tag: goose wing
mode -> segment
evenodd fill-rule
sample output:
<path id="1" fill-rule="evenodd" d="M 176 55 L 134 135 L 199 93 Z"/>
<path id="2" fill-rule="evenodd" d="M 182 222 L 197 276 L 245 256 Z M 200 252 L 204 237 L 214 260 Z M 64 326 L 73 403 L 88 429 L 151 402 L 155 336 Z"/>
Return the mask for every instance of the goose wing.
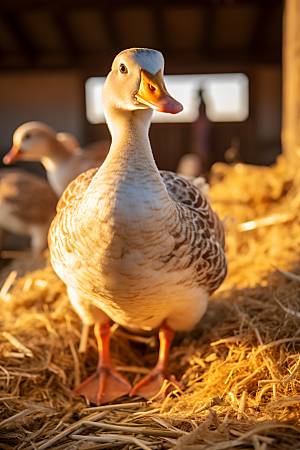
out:
<path id="1" fill-rule="evenodd" d="M 168 192 L 173 201 L 183 205 L 195 213 L 204 219 L 204 223 L 203 225 L 210 228 L 210 232 L 214 235 L 215 239 L 220 243 L 224 250 L 225 244 L 225 240 L 223 224 L 216 213 L 212 211 L 207 198 L 203 191 L 197 187 L 190 181 L 172 172 L 166 171 L 159 171 L 165 184 Z"/>
<path id="2" fill-rule="evenodd" d="M 163 180 L 169 195 L 176 205 L 177 209 L 176 219 L 174 222 L 174 228 L 171 233 L 174 238 L 174 246 L 164 262 L 167 263 L 172 260 L 177 260 L 176 267 L 182 269 L 194 268 L 194 277 L 199 285 L 205 287 L 206 290 L 211 293 L 219 287 L 226 276 L 227 266 L 224 249 L 225 245 L 224 232 L 223 224 L 216 213 L 212 211 L 207 198 L 204 193 L 195 186 L 189 181 L 178 175 L 172 172 L 160 171 Z"/>

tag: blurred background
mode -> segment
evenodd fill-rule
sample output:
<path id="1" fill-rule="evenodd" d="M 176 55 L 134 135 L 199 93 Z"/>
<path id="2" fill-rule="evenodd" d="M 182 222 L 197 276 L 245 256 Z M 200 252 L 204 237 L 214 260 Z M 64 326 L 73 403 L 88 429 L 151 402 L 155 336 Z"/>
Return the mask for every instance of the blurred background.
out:
<path id="1" fill-rule="evenodd" d="M 57 131 L 73 132 L 83 147 L 91 142 L 110 137 L 99 104 L 103 79 L 109 71 L 114 56 L 123 49 L 131 47 L 147 47 L 160 50 L 165 58 L 165 72 L 168 76 L 166 84 L 172 94 L 184 103 L 190 114 L 179 114 L 175 122 L 161 122 L 158 116 L 151 127 L 150 136 L 155 158 L 160 169 L 175 170 L 180 159 L 186 153 L 198 153 L 203 161 L 202 172 L 206 172 L 215 161 L 238 160 L 255 164 L 272 164 L 281 151 L 280 132 L 281 128 L 282 82 L 282 24 L 283 4 L 282 0 L 171 0 L 144 2 L 137 1 L 61 0 L 44 1 L 32 0 L 2 0 L 0 10 L 0 150 L 2 156 L 10 149 L 14 130 L 24 122 L 35 120 L 47 123 Z M 41 174 L 45 171 L 40 163 L 20 162 L 16 164 Z"/>

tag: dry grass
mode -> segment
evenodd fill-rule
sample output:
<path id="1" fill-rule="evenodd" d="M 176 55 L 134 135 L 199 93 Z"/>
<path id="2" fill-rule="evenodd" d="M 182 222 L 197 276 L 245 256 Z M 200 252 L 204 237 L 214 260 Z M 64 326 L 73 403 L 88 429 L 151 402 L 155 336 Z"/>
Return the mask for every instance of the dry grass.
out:
<path id="1" fill-rule="evenodd" d="M 228 257 L 230 265 L 229 276 L 222 289 L 213 296 L 205 317 L 191 333 L 178 334 L 170 352 L 170 369 L 186 386 L 184 393 L 174 392 L 162 402 L 154 401 L 146 403 L 141 399 L 124 397 L 115 404 L 90 409 L 83 398 L 73 397 L 70 390 L 94 371 L 97 360 L 96 343 L 90 332 L 88 355 L 77 354 L 80 336 L 80 321 L 69 304 L 63 283 L 57 278 L 50 266 L 13 281 L 13 287 L 8 291 L 9 284 L 1 291 L 0 382 L 0 449 L 93 449 L 108 448 L 133 449 L 220 450 L 230 448 L 264 450 L 268 449 L 289 450 L 300 448 L 299 406 L 300 398 L 300 314 L 299 305 L 300 283 L 300 267 L 298 263 L 300 228 L 298 218 L 299 203 L 296 183 L 292 184 L 285 170 L 283 176 L 276 172 L 276 189 L 271 190 L 268 175 L 274 178 L 274 171 L 280 171 L 278 166 L 270 169 L 243 166 L 243 170 L 228 169 L 226 174 L 220 174 L 221 166 L 215 168 L 211 197 L 215 200 L 216 192 L 229 192 L 222 203 L 214 203 L 221 214 L 235 215 L 236 221 L 227 220 Z M 156 363 L 158 345 L 156 337 L 138 339 L 113 326 L 111 349 L 113 363 L 133 385 Z M 240 231 L 242 223 L 267 217 L 290 213 L 290 219 L 267 226 L 258 225 L 253 231 Z M 241 193 L 249 183 L 248 198 L 239 202 L 239 193 L 231 193 L 233 183 Z M 271 262 L 281 268 L 294 267 L 285 274 L 272 269 Z M 255 196 L 255 186 L 259 193 Z"/>
<path id="2" fill-rule="evenodd" d="M 272 167 L 256 166 L 237 164 L 234 168 L 219 162 L 212 167 L 212 186 L 209 192 L 213 202 L 214 207 L 225 221 L 227 230 L 226 237 L 229 271 L 227 280 L 221 289 L 230 289 L 235 286 L 242 287 L 253 286 L 261 282 L 262 278 L 269 273 L 272 264 L 278 267 L 288 267 L 298 259 L 300 251 L 299 216 L 300 206 L 300 180 L 294 180 L 292 174 L 286 165 L 284 157 L 280 156 L 276 164 Z"/>

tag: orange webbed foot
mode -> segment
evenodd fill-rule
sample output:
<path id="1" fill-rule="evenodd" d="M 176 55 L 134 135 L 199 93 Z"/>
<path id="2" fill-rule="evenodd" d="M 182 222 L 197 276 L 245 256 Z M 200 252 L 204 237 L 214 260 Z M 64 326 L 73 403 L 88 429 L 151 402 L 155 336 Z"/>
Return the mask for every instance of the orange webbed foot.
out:
<path id="1" fill-rule="evenodd" d="M 166 379 L 172 383 L 165 391 L 160 394 L 159 398 L 165 398 L 169 392 L 171 392 L 176 389 L 176 385 L 181 391 L 184 387 L 183 384 L 177 381 L 174 376 L 169 375 L 168 371 L 155 367 L 149 374 L 134 386 L 130 393 L 130 397 L 137 395 L 145 398 L 150 399 L 156 396 L 161 389 Z"/>
<path id="2" fill-rule="evenodd" d="M 165 392 L 161 393 L 159 397 L 164 399 L 168 393 L 176 389 L 176 385 L 179 389 L 183 389 L 183 385 L 176 380 L 174 376 L 170 375 L 167 366 L 167 358 L 170 346 L 174 337 L 175 333 L 165 322 L 161 327 L 159 333 L 160 347 L 158 361 L 154 369 L 131 390 L 130 396 L 138 395 L 148 399 L 150 399 L 157 395 L 161 389 L 165 380 L 172 382 Z"/>
<path id="3" fill-rule="evenodd" d="M 96 324 L 94 330 L 98 345 L 99 355 L 99 359 L 96 372 L 78 386 L 72 391 L 74 395 L 83 395 L 88 398 L 90 402 L 98 406 L 104 403 L 110 402 L 120 397 L 129 393 L 132 387 L 128 381 L 114 368 L 110 361 L 109 353 L 109 344 L 110 328 L 109 323 L 105 323 L 101 324 Z"/>
<path id="4" fill-rule="evenodd" d="M 110 402 L 120 397 L 129 393 L 131 389 L 130 383 L 124 378 L 112 367 L 100 368 L 91 376 L 73 390 L 73 394 L 86 396 L 90 402 L 98 406 L 102 404 Z"/>

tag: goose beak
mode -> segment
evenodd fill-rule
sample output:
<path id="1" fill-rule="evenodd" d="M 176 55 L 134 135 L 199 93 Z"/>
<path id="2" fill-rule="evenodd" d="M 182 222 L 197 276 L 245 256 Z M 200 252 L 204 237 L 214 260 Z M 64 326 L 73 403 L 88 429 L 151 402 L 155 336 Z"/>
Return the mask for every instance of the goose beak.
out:
<path id="1" fill-rule="evenodd" d="M 22 153 L 18 147 L 14 146 L 13 146 L 8 153 L 4 156 L 3 161 L 4 164 L 9 165 L 14 163 L 20 159 Z"/>
<path id="2" fill-rule="evenodd" d="M 135 96 L 138 101 L 157 111 L 165 113 L 177 114 L 183 110 L 182 104 L 175 100 L 168 92 L 165 86 L 161 69 L 154 75 L 147 71 L 141 68 L 141 80 L 139 89 Z"/>

